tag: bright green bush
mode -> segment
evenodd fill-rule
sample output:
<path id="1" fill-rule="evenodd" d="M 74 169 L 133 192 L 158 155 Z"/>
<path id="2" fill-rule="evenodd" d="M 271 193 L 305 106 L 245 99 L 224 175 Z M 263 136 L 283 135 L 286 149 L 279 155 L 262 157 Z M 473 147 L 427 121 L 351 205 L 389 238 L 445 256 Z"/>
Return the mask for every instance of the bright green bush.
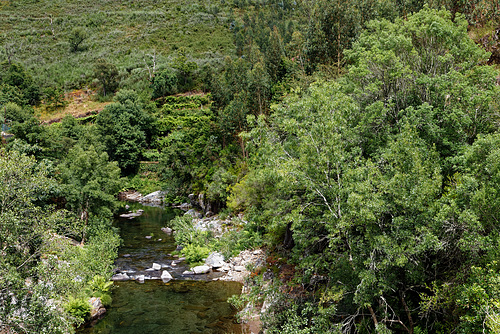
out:
<path id="1" fill-rule="evenodd" d="M 91 307 L 87 300 L 84 298 L 76 298 L 70 297 L 68 302 L 63 306 L 66 312 L 71 315 L 75 319 L 75 323 L 79 324 L 84 322 L 86 318 L 90 315 Z"/>
<path id="2" fill-rule="evenodd" d="M 210 249 L 206 247 L 192 244 L 189 244 L 182 249 L 182 253 L 186 259 L 187 262 L 191 264 L 196 264 L 201 262 L 209 255 L 210 251 Z"/>

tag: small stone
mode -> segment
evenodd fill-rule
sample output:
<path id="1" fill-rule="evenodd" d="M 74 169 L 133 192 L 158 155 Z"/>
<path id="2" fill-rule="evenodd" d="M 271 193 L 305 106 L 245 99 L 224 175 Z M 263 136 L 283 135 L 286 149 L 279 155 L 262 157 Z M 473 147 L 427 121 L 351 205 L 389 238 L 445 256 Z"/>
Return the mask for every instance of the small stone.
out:
<path id="1" fill-rule="evenodd" d="M 161 267 L 161 265 L 157 263 L 153 263 L 152 269 L 153 268 L 155 270 L 161 270 L 162 265 Z"/>
<path id="2" fill-rule="evenodd" d="M 152 236 L 145 236 L 146 239 L 152 239 Z"/>
<path id="3" fill-rule="evenodd" d="M 192 271 L 188 270 L 186 271 L 185 271 L 181 274 L 184 275 L 191 275 L 196 274 Z"/>
<path id="4" fill-rule="evenodd" d="M 245 267 L 243 266 L 235 266 L 234 269 L 235 271 L 240 272 L 245 271 Z"/>
<path id="5" fill-rule="evenodd" d="M 168 227 L 165 227 L 161 228 L 162 231 L 167 234 L 170 234 L 174 231 L 170 228 Z"/>
<path id="6" fill-rule="evenodd" d="M 128 205 L 129 204 L 125 205 L 125 209 L 127 210 L 131 207 Z"/>
<path id="7" fill-rule="evenodd" d="M 136 280 L 140 283 L 144 283 L 145 277 L 145 275 L 140 275 L 136 277 Z"/>
<path id="8" fill-rule="evenodd" d="M 156 240 L 158 241 L 162 241 L 161 237 L 160 239 Z"/>
<path id="9" fill-rule="evenodd" d="M 123 257 L 126 258 L 131 257 L 131 254 L 124 254 Z"/>
<path id="10" fill-rule="evenodd" d="M 205 274 L 209 272 L 210 271 L 210 267 L 205 265 L 203 266 L 197 266 L 193 268 L 192 267 L 192 271 L 196 274 Z"/>
<path id="11" fill-rule="evenodd" d="M 144 270 L 147 272 L 151 271 L 155 271 L 155 269 L 153 268 L 148 268 Z"/>
<path id="12" fill-rule="evenodd" d="M 114 277 L 110 278 L 114 281 L 123 281 L 128 280 L 131 278 L 125 273 L 119 273 L 112 276 Z"/>

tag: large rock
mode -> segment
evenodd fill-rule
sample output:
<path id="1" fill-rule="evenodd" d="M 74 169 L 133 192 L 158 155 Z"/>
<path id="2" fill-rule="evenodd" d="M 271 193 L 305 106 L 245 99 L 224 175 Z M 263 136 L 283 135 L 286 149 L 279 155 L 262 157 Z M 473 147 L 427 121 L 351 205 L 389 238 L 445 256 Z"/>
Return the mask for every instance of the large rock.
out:
<path id="1" fill-rule="evenodd" d="M 161 191 L 158 191 L 154 192 L 142 197 L 139 201 L 139 202 L 143 203 L 162 204 L 165 196 L 165 193 Z"/>
<path id="2" fill-rule="evenodd" d="M 210 272 L 210 267 L 205 265 L 201 266 L 197 266 L 191 269 L 195 274 L 205 274 L 209 272 Z"/>
<path id="3" fill-rule="evenodd" d="M 214 252 L 210 253 L 205 262 L 206 265 L 211 267 L 214 268 L 218 268 L 223 267 L 225 263 L 224 260 L 224 256 L 217 252 Z"/>
<path id="4" fill-rule="evenodd" d="M 161 278 L 164 283 L 165 283 L 173 279 L 173 278 L 169 272 L 165 270 L 162 273 Z"/>
<path id="5" fill-rule="evenodd" d="M 106 313 L 106 309 L 104 307 L 100 298 L 98 297 L 93 297 L 89 299 L 89 303 L 91 307 L 91 312 L 90 317 L 91 315 L 91 320 L 98 319 L 105 313 Z"/>
<path id="6" fill-rule="evenodd" d="M 121 218 L 125 218 L 132 219 L 136 217 L 138 217 L 142 215 L 143 210 L 139 210 L 136 212 L 131 212 L 123 214 L 120 215 Z"/>

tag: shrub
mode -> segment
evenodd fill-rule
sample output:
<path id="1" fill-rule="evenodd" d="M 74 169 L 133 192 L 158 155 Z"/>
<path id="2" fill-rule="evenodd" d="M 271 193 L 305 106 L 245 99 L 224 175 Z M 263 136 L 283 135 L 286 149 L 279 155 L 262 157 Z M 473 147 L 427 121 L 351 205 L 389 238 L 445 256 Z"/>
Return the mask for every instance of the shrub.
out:
<path id="1" fill-rule="evenodd" d="M 185 247 L 181 251 L 185 258 L 188 263 L 195 264 L 201 262 L 209 255 L 210 251 L 210 249 L 206 247 L 190 244 Z"/>
<path id="2" fill-rule="evenodd" d="M 75 319 L 75 323 L 83 323 L 88 316 L 90 315 L 91 307 L 87 300 L 83 298 L 76 298 L 70 297 L 68 302 L 63 306 L 66 312 L 70 315 Z"/>

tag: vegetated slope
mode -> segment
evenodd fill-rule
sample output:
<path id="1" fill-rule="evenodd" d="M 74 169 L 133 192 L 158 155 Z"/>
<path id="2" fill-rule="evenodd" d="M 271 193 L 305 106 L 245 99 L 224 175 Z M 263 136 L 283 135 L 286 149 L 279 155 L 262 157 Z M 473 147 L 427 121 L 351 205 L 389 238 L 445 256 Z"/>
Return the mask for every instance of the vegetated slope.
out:
<path id="1" fill-rule="evenodd" d="M 23 0 L 4 2 L 0 10 L 0 28 L 2 32 L 3 58 L 22 63 L 26 68 L 32 70 L 35 80 L 40 81 L 43 86 L 51 85 L 64 86 L 65 88 L 78 87 L 90 81 L 90 73 L 96 59 L 103 58 L 113 63 L 133 76 L 147 75 L 146 62 L 152 67 L 152 55 L 156 55 L 158 62 L 180 47 L 185 47 L 188 54 L 205 59 L 218 58 L 230 53 L 233 47 L 231 38 L 226 25 L 226 18 L 219 2 L 213 1 L 196 2 L 143 0 L 139 1 L 102 1 L 96 2 L 78 1 L 42 1 Z"/>

